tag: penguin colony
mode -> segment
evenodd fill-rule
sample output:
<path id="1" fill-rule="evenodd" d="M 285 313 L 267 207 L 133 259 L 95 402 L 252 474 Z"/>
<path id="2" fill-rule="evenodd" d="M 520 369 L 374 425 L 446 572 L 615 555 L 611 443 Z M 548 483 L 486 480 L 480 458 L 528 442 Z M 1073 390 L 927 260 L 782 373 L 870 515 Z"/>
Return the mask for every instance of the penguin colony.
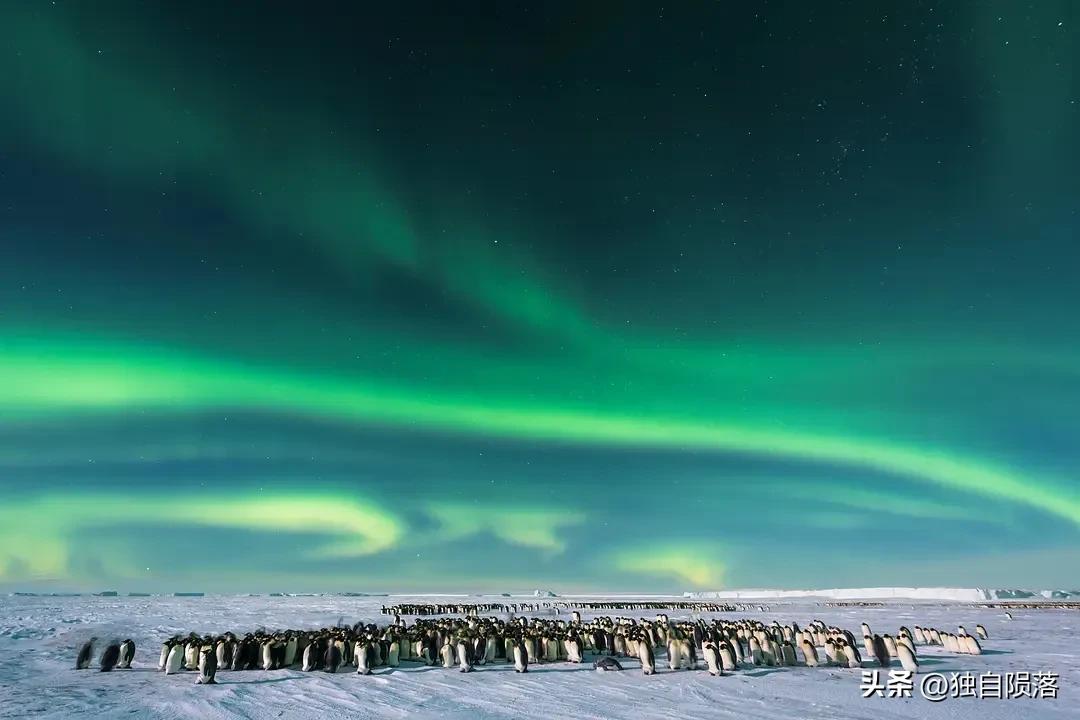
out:
<path id="1" fill-rule="evenodd" d="M 982 652 L 979 640 L 989 639 L 985 627 L 977 624 L 975 636 L 959 626 L 957 633 L 915 626 L 914 630 L 901 626 L 895 635 L 874 633 L 866 622 L 861 625 L 861 642 L 852 632 L 814 620 L 804 629 L 794 622 L 784 625 L 747 619 L 670 620 L 666 614 L 656 614 L 655 619 L 601 616 L 583 623 L 579 612 L 573 609 L 570 620 L 462 616 L 420 619 L 410 625 L 397 615 L 391 625 L 361 624 L 306 630 L 173 636 L 162 643 L 157 668 L 167 674 L 197 670 L 197 684 L 214 684 L 217 671 L 296 669 L 334 673 L 354 670 L 359 675 L 371 675 L 374 668 L 416 663 L 468 672 L 488 664 L 513 664 L 516 673 L 528 673 L 530 664 L 564 662 L 583 664 L 589 654 L 597 671 L 622 671 L 621 658 L 637 659 L 644 675 L 667 671 L 704 669 L 716 677 L 748 666 L 824 666 L 862 668 L 865 661 L 889 668 L 895 659 L 906 671 L 918 672 L 917 646 L 939 645 L 949 652 L 978 655 Z M 130 667 L 135 648 L 131 640 L 110 643 L 100 655 L 100 671 Z M 80 648 L 75 668 L 88 669 L 93 653 L 94 637 Z"/>
<path id="2" fill-rule="evenodd" d="M 600 610 L 611 611 L 616 610 L 649 611 L 673 609 L 695 612 L 730 612 L 752 610 L 753 606 L 742 604 L 737 605 L 702 602 L 647 602 L 606 601 L 602 602 L 576 602 L 572 604 L 564 602 L 520 603 L 505 604 L 499 603 L 465 604 L 461 603 L 435 604 L 424 604 L 406 603 L 390 606 L 382 606 L 381 611 L 383 615 L 402 615 L 423 616 L 457 614 L 471 616 L 494 612 L 513 613 L 532 611 L 554 610 L 556 614 L 575 608 L 589 610 Z"/>

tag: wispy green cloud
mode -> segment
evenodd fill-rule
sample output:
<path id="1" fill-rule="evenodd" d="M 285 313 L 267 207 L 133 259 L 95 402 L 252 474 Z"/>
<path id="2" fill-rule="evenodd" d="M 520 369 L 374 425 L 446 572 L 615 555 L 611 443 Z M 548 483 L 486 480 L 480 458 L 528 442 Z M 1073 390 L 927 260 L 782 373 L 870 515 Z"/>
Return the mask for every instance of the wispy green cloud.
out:
<path id="1" fill-rule="evenodd" d="M 439 541 L 451 541 L 483 533 L 488 533 L 509 544 L 556 552 L 564 551 L 567 545 L 566 538 L 561 535 L 564 530 L 583 523 L 586 518 L 585 514 L 576 510 L 538 507 L 520 507 L 503 504 L 465 503 L 435 503 L 428 505 L 426 512 L 440 524 L 434 540 Z"/>
<path id="2" fill-rule="evenodd" d="M 346 558 L 373 555 L 396 547 L 406 531 L 402 521 L 377 505 L 345 494 L 291 493 L 252 493 L 230 492 L 172 494 L 157 492 L 133 494 L 77 491 L 11 498 L 0 510 L 0 579 L 20 579 L 69 576 L 72 546 L 84 531 L 105 528 L 121 528 L 134 524 L 165 524 L 183 527 L 211 527 L 280 534 L 310 535 L 314 544 L 296 552 L 298 558 Z M 11 577 L 16 569 L 28 578 Z M 331 537 L 320 545 L 316 538 Z"/>
<path id="3" fill-rule="evenodd" d="M 719 545 L 708 542 L 687 541 L 677 543 L 661 541 L 654 543 L 635 542 L 610 554 L 606 559 L 617 571 L 655 580 L 659 578 L 684 584 L 694 589 L 716 589 L 723 586 L 725 565 L 722 559 L 724 552 Z"/>

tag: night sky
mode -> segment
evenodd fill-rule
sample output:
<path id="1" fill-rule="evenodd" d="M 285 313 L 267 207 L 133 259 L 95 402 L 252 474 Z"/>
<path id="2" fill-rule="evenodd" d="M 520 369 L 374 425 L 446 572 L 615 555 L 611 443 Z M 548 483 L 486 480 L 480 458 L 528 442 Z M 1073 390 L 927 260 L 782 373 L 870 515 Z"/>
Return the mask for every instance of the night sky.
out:
<path id="1" fill-rule="evenodd" d="M 646 590 L 894 585 L 1080 586 L 1080 175 L 1077 4 L 1069 2 L 602 3 L 124 3 L 27 0 L 0 7 L 0 587 L 146 590 L 263 591 Z"/>

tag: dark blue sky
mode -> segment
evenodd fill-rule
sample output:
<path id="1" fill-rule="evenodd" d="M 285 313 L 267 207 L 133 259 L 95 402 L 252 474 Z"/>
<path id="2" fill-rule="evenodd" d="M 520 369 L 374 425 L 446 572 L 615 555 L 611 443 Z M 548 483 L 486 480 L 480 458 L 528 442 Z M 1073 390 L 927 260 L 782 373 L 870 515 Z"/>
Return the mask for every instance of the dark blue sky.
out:
<path id="1" fill-rule="evenodd" d="M 352 4 L 74 3 L 24 3 L 0 10 L 0 483 L 0 584 L 244 590 L 692 589 L 737 585 L 1076 585 L 1080 457 L 1077 295 L 1077 39 L 1073 3 L 722 3 L 669 7 L 631 3 L 470 4 L 467 8 L 408 2 L 375 9 Z"/>

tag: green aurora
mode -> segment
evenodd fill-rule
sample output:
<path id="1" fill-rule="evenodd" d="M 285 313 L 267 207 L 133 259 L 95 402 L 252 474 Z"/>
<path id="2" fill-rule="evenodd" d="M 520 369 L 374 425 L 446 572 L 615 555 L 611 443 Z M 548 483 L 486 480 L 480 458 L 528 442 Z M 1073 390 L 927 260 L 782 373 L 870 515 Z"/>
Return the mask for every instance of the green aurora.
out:
<path id="1" fill-rule="evenodd" d="M 419 3 L 364 13 L 339 7 L 253 10 L 249 6 L 25 3 L 0 10 L 0 485 L 0 587 L 250 590 L 679 590 L 734 586 L 1074 584 L 1080 516 L 1080 326 L 1071 315 L 1077 305 L 1076 40 L 1070 3 L 1051 1 L 1024 15 L 1003 2 L 911 9 L 891 18 L 867 11 L 769 10 L 767 27 L 746 9 L 680 8 L 657 20 L 654 9 L 549 7 L 538 17 L 490 17 L 479 7 L 458 17 Z"/>

